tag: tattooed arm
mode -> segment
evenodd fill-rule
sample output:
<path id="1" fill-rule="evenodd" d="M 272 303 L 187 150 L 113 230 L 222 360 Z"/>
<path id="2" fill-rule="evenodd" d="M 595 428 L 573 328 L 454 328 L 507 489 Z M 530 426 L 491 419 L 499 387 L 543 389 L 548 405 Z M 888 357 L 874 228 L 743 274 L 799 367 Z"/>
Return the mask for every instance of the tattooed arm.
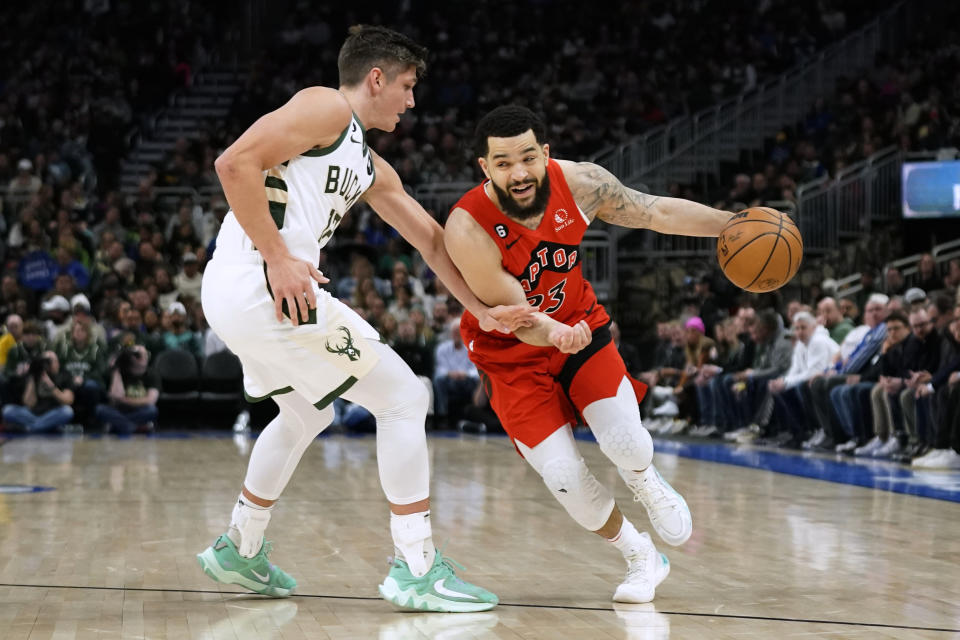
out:
<path id="1" fill-rule="evenodd" d="M 596 164 L 559 161 L 574 198 L 578 205 L 590 221 L 598 218 L 611 224 L 633 228 L 647 228 L 661 233 L 679 235 L 717 237 L 732 214 L 684 199 L 653 196 L 626 187 L 610 172 Z"/>

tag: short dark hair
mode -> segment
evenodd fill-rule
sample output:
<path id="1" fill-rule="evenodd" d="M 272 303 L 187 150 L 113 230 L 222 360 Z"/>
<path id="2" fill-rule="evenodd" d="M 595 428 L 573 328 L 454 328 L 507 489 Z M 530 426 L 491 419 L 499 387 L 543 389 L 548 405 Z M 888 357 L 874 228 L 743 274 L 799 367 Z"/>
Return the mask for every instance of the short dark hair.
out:
<path id="1" fill-rule="evenodd" d="M 909 322 L 907 316 L 903 312 L 899 311 L 893 311 L 888 314 L 886 318 L 886 323 L 889 323 L 891 321 L 895 321 L 899 322 L 905 326 L 906 328 L 910 328 Z"/>
<path id="2" fill-rule="evenodd" d="M 415 67 L 418 80 L 425 73 L 428 50 L 403 34 L 381 26 L 355 25 L 349 28 L 349 35 L 340 49 L 338 63 L 340 85 L 349 87 L 358 85 L 372 68 L 380 67 L 390 81 L 395 74 L 404 71 L 411 66 Z"/>
<path id="3" fill-rule="evenodd" d="M 778 319 L 778 314 L 771 309 L 767 309 L 758 314 L 757 319 L 761 325 L 767 329 L 772 334 L 776 334 L 780 327 L 780 322 Z"/>
<path id="4" fill-rule="evenodd" d="M 938 294 L 929 305 L 935 306 L 937 310 L 941 315 L 946 314 L 950 314 L 954 306 L 954 302 L 949 295 L 943 294 Z"/>
<path id="5" fill-rule="evenodd" d="M 538 144 L 544 144 L 546 128 L 543 120 L 528 108 L 515 105 L 503 105 L 488 113 L 478 122 L 475 131 L 475 151 L 479 157 L 484 157 L 489 153 L 488 137 L 512 137 L 522 134 L 531 129 Z"/>
<path id="6" fill-rule="evenodd" d="M 25 334 L 42 335 L 42 329 L 40 325 L 37 321 L 33 320 L 28 320 L 24 323 L 22 332 Z"/>

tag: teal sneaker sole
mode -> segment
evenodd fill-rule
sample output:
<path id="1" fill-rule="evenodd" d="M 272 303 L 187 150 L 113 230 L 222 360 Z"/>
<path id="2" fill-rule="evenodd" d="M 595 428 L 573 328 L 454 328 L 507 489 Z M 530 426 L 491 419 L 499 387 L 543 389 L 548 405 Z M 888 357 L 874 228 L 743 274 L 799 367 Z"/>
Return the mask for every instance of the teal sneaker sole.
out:
<path id="1" fill-rule="evenodd" d="M 669 560 L 665 554 L 660 553 L 661 563 L 661 570 L 657 582 L 657 586 L 664 581 L 670 572 L 671 565 Z"/>
<path id="2" fill-rule="evenodd" d="M 213 549 L 209 548 L 197 555 L 198 564 L 205 574 L 215 581 L 226 584 L 235 584 L 254 592 L 272 597 L 281 598 L 289 597 L 293 589 L 288 589 L 261 583 L 250 579 L 237 572 L 223 569 L 216 560 Z"/>
<path id="3" fill-rule="evenodd" d="M 413 587 L 403 591 L 394 579 L 388 576 L 383 584 L 379 585 L 379 592 L 383 598 L 401 610 L 455 613 L 470 613 L 490 610 L 497 605 L 497 602 L 464 602 L 442 598 L 430 593 L 419 595 Z"/>

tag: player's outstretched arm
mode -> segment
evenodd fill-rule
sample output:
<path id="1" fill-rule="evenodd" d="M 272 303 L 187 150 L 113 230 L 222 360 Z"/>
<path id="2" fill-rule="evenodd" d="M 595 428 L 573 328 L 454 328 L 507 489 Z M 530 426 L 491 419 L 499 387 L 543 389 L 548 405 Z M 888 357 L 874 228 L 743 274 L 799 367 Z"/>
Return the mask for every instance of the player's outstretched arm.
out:
<path id="1" fill-rule="evenodd" d="M 499 330 L 505 333 L 533 324 L 533 311 L 522 299 L 520 304 L 509 303 L 504 306 L 488 307 L 471 291 L 460 272 L 451 260 L 444 245 L 443 229 L 423 207 L 403 189 L 401 180 L 396 172 L 385 160 L 374 154 L 375 167 L 377 179 L 373 187 L 366 192 L 364 199 L 379 215 L 419 251 L 427 263 L 464 307 L 476 316 L 485 330 Z"/>
<path id="2" fill-rule="evenodd" d="M 267 276 L 276 300 L 276 313 L 278 321 L 282 319 L 281 305 L 286 299 L 293 324 L 298 324 L 297 314 L 292 311 L 298 308 L 302 317 L 308 317 L 307 306 L 316 307 L 311 278 L 322 283 L 327 281 L 315 266 L 291 256 L 269 212 L 264 183 L 263 172 L 315 146 L 326 146 L 333 143 L 350 121 L 352 112 L 345 98 L 337 91 L 323 87 L 312 87 L 300 91 L 282 107 L 261 117 L 216 159 L 215 167 L 226 197 L 236 218 L 267 264 Z"/>
<path id="3" fill-rule="evenodd" d="M 467 212 L 461 209 L 455 209 L 448 218 L 444 232 L 444 240 L 450 257 L 459 269 L 465 281 L 478 298 L 488 304 L 510 305 L 527 304 L 525 294 L 519 282 L 502 267 L 500 250 L 493 241 Z M 577 353 L 591 342 L 592 334 L 585 320 L 571 326 L 558 322 L 546 314 L 537 311 L 534 317 L 535 321 L 532 327 L 517 329 L 514 333 L 520 340 L 535 346 L 553 346 L 565 353 Z"/>
<path id="4" fill-rule="evenodd" d="M 565 177 L 577 203 L 589 220 L 598 218 L 608 223 L 631 228 L 647 228 L 661 233 L 679 235 L 717 237 L 732 214 L 684 199 L 654 196 L 637 191 L 623 185 L 617 177 L 599 165 L 585 162 L 579 163 L 560 161 Z"/>

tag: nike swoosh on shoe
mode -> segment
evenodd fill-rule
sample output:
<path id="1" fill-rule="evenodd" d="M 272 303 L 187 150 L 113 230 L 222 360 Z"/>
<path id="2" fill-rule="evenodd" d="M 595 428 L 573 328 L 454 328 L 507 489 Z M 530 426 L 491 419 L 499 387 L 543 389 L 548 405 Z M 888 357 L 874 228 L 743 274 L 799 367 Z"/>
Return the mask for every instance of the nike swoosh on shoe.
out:
<path id="1" fill-rule="evenodd" d="M 444 577 L 436 581 L 433 586 L 434 590 L 438 593 L 449 597 L 466 598 L 474 600 L 479 599 L 474 596 L 448 589 L 443 585 Z"/>

